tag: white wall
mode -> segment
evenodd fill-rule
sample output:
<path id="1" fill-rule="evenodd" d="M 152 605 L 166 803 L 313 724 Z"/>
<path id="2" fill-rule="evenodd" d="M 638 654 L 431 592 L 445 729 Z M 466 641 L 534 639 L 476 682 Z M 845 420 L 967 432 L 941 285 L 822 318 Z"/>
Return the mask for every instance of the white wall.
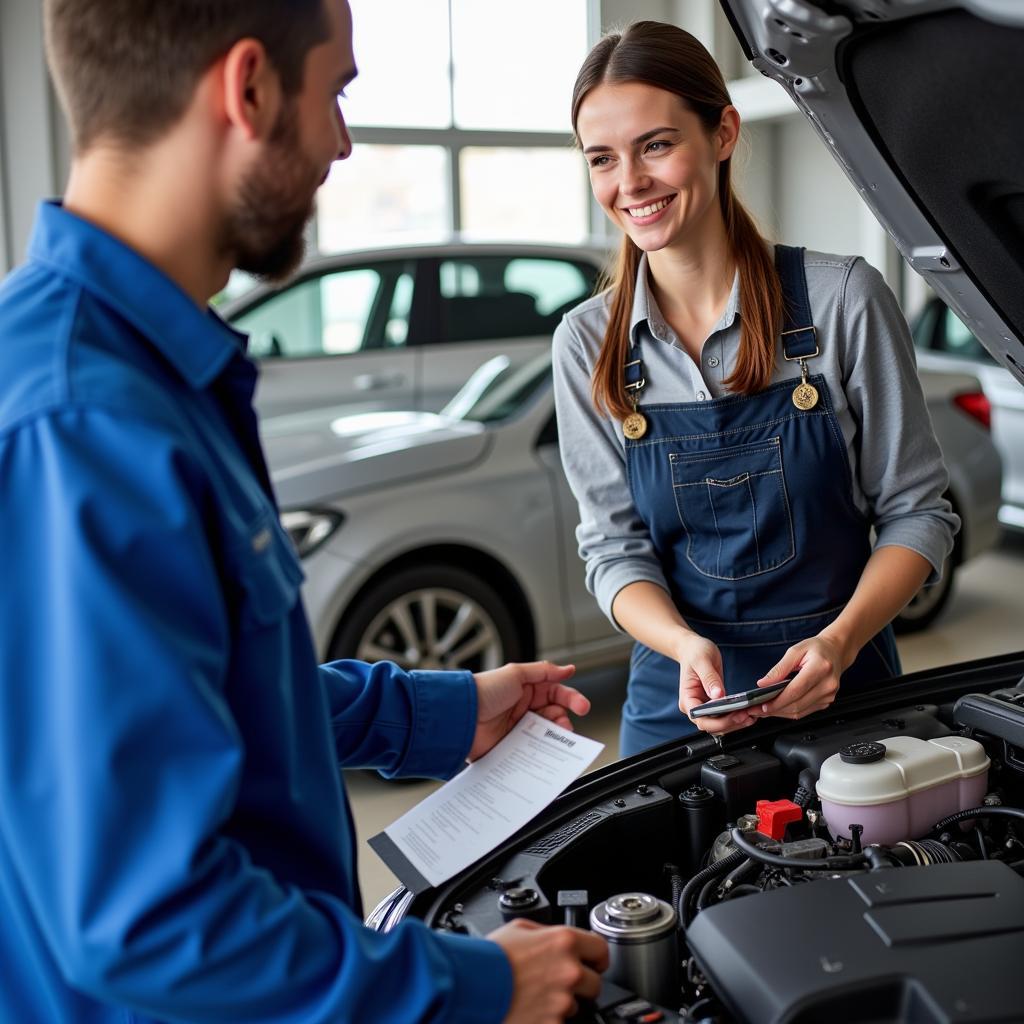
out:
<path id="1" fill-rule="evenodd" d="M 763 233 L 773 241 L 789 241 L 782 231 L 777 190 L 776 156 L 778 131 L 775 124 L 768 122 L 755 122 L 742 125 L 740 142 L 733 156 L 733 183 L 744 204 L 757 221 Z"/>
<path id="2" fill-rule="evenodd" d="M 44 57 L 40 0 L 3 0 L 0 4 L 0 272 L 22 259 L 38 200 L 55 195 L 62 189 L 68 164 L 67 136 L 49 84 Z"/>

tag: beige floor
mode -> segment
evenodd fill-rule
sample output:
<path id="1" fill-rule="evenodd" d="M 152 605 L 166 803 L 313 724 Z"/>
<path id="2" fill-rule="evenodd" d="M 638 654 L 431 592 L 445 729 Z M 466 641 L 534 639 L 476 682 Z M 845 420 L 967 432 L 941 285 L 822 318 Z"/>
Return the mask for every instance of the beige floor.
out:
<path id="1" fill-rule="evenodd" d="M 951 602 L 936 624 L 925 632 L 900 639 L 899 646 L 905 672 L 914 671 L 1024 649 L 1024 537 L 1010 536 L 995 550 L 972 561 L 961 570 Z M 431 782 L 389 783 L 368 772 L 349 772 L 346 777 L 361 846 L 359 872 L 365 906 L 369 910 L 398 883 L 392 874 L 365 844 L 366 838 L 380 831 L 439 784 Z M 625 670 L 617 668 L 583 676 L 576 682 L 591 698 L 595 708 L 577 727 L 607 745 L 594 767 L 601 766 L 617 758 L 618 713 L 624 694 Z"/>

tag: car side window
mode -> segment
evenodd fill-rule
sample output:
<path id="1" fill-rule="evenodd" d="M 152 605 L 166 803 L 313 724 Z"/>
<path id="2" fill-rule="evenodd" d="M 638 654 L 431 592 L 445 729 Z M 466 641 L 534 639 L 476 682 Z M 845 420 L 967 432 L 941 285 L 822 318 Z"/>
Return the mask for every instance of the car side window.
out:
<path id="1" fill-rule="evenodd" d="M 409 318 L 414 287 L 414 264 L 400 263 L 345 268 L 298 281 L 267 297 L 258 305 L 236 317 L 232 325 L 250 335 L 249 352 L 255 358 L 287 359 L 338 356 L 369 350 L 404 346 L 409 335 Z"/>
<path id="2" fill-rule="evenodd" d="M 441 342 L 465 342 L 544 337 L 552 334 L 563 313 L 588 297 L 593 290 L 598 270 L 585 264 L 552 258 L 481 256 L 443 260 L 439 267 Z"/>
<path id="3" fill-rule="evenodd" d="M 947 354 L 966 359 L 994 362 L 987 350 L 953 311 L 945 306 L 943 329 L 936 335 L 936 347 Z"/>

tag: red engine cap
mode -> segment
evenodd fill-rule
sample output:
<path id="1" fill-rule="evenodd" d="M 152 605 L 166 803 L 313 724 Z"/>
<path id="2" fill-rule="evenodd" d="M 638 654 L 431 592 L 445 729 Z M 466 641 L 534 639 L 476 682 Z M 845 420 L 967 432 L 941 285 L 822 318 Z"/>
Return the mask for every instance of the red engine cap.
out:
<path id="1" fill-rule="evenodd" d="M 779 842 L 784 839 L 786 825 L 802 820 L 803 811 L 800 806 L 789 800 L 779 800 L 775 801 L 759 800 L 756 804 L 756 812 L 759 824 L 757 831 Z"/>

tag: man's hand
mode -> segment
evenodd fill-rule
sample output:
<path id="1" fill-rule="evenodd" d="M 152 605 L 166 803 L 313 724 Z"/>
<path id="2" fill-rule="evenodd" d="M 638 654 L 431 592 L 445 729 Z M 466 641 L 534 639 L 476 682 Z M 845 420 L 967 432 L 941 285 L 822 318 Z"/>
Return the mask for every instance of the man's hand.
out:
<path id="1" fill-rule="evenodd" d="M 562 683 L 575 673 L 574 665 L 560 666 L 545 662 L 507 664 L 501 668 L 474 674 L 478 690 L 478 723 L 468 758 L 472 761 L 482 756 L 507 734 L 529 709 L 562 727 L 572 729 L 567 712 L 585 716 L 590 709 L 590 701 L 577 690 Z"/>
<path id="2" fill-rule="evenodd" d="M 676 652 L 680 666 L 679 709 L 686 714 L 697 705 L 726 695 L 722 677 L 722 654 L 714 643 L 696 634 L 689 633 Z M 724 734 L 752 724 L 755 720 L 746 709 L 724 715 L 699 717 L 692 721 L 697 728 L 709 734 Z"/>
<path id="3" fill-rule="evenodd" d="M 591 932 L 562 926 L 546 927 L 525 919 L 517 919 L 491 933 L 488 937 L 502 947 L 511 964 L 514 984 L 512 1003 L 503 1024 L 558 1024 L 578 1012 L 577 997 L 595 999 L 600 991 L 600 973 L 607 969 L 609 958 L 607 944 L 603 938 Z"/>

